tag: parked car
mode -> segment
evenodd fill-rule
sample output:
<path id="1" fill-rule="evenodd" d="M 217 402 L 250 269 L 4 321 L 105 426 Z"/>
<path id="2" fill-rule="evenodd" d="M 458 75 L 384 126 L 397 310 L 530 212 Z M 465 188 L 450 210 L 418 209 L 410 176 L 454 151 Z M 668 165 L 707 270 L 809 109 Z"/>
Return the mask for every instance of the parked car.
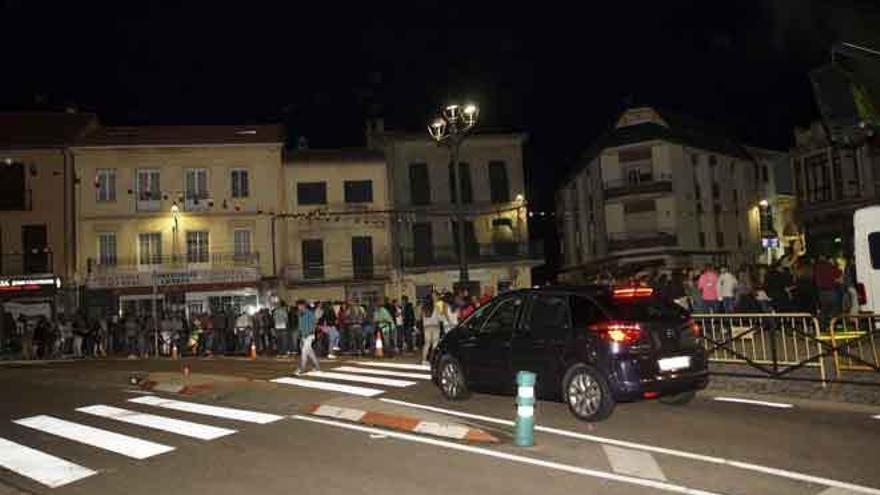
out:
<path id="1" fill-rule="evenodd" d="M 854 228 L 854 249 L 857 283 L 858 302 L 861 306 L 862 311 L 868 313 L 880 313 L 880 206 L 873 206 L 860 209 L 855 212 L 853 220 Z"/>
<path id="2" fill-rule="evenodd" d="M 448 400 L 465 399 L 472 388 L 510 393 L 515 389 L 515 372 L 525 370 L 537 373 L 536 393 L 540 398 L 563 400 L 578 419 L 596 421 L 609 417 L 618 402 L 657 398 L 666 404 L 687 404 L 708 382 L 707 358 L 699 339 L 700 329 L 680 306 L 660 298 L 649 287 L 627 287 L 585 286 L 535 289 L 510 292 L 481 307 L 444 337 L 433 354 L 431 365 L 433 380 Z"/>

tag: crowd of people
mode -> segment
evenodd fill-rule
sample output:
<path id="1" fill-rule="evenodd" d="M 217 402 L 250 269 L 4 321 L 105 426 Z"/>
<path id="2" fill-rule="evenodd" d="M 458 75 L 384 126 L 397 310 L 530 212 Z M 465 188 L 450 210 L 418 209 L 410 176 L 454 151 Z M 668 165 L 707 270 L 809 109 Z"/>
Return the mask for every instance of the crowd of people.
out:
<path id="1" fill-rule="evenodd" d="M 639 283 L 651 286 L 660 295 L 674 301 L 686 309 L 695 313 L 773 312 L 803 312 L 819 315 L 825 319 L 845 313 L 858 312 L 859 308 L 854 269 L 852 262 L 843 262 L 824 256 L 819 256 L 813 259 L 801 258 L 795 263 L 776 263 L 772 265 L 749 265 L 740 267 L 735 272 L 726 266 L 708 265 L 700 269 L 675 270 L 667 273 L 655 272 L 643 274 L 623 280 L 616 280 L 608 274 L 601 275 L 598 280 L 603 283 Z"/>
<path id="2" fill-rule="evenodd" d="M 37 318 L 21 316 L 15 321 L 13 337 L 24 359 L 44 359 L 64 357 L 100 357 L 109 355 L 143 357 L 156 354 L 167 356 L 173 354 L 207 356 L 257 353 L 266 356 L 289 357 L 299 353 L 303 369 L 309 360 L 318 369 L 317 354 L 333 359 L 342 352 L 354 356 L 375 353 L 378 347 L 386 354 L 419 353 L 425 361 L 442 334 L 491 298 L 488 293 L 479 298 L 465 293 L 453 294 L 447 291 L 435 293 L 414 304 L 406 295 L 399 300 L 387 299 L 377 304 L 348 301 L 298 301 L 290 306 L 282 301 L 272 307 L 257 309 L 231 306 L 208 313 L 186 315 L 183 311 L 160 311 L 154 323 L 152 315 L 126 315 L 122 317 L 90 317 L 81 312 L 69 318 L 61 315 L 55 320 L 42 316 Z"/>

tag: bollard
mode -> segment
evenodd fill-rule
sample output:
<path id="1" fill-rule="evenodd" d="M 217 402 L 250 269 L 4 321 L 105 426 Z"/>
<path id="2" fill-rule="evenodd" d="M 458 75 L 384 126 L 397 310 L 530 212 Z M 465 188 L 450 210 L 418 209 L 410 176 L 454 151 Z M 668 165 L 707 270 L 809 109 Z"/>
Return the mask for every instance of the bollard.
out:
<path id="1" fill-rule="evenodd" d="M 528 371 L 519 371 L 516 378 L 517 382 L 518 390 L 516 401 L 517 405 L 517 413 L 515 429 L 515 445 L 523 447 L 534 446 L 534 428 L 535 424 L 534 411 L 535 398 L 534 391 L 534 387 L 536 380 L 536 374 Z"/>
<path id="2" fill-rule="evenodd" d="M 253 360 L 257 359 L 257 352 L 255 343 L 252 342 L 250 346 L 249 353 L 249 357 L 252 361 Z"/>
<path id="3" fill-rule="evenodd" d="M 382 333 L 381 329 L 376 333 L 375 350 L 375 357 L 380 358 L 384 357 L 383 349 L 384 347 Z"/>

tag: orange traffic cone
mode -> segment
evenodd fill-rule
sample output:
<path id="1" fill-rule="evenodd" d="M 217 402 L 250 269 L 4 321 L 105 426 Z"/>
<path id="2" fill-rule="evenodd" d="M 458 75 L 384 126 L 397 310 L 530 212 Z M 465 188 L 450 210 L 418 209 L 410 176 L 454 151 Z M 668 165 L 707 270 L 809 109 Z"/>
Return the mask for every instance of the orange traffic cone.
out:
<path id="1" fill-rule="evenodd" d="M 176 344 L 175 343 L 172 347 L 172 350 L 171 357 L 174 361 L 175 360 L 179 359 L 179 353 L 178 348 Z"/>
<path id="2" fill-rule="evenodd" d="M 257 352 L 255 344 L 253 341 L 250 347 L 250 351 L 249 358 L 253 360 L 257 359 Z"/>
<path id="3" fill-rule="evenodd" d="M 380 329 L 377 333 L 375 345 L 375 357 L 380 358 L 384 357 L 383 348 L 383 341 L 382 332 Z"/>

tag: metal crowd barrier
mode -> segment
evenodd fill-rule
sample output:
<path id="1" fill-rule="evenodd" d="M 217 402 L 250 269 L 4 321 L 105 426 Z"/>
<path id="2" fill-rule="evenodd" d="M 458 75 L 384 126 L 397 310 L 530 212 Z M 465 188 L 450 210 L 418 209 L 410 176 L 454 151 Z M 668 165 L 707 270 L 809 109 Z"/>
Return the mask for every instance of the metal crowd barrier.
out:
<path id="1" fill-rule="evenodd" d="M 702 327 L 702 341 L 710 362 L 722 364 L 744 364 L 757 371 L 763 376 L 774 378 L 795 377 L 815 379 L 815 372 L 818 371 L 818 377 L 824 385 L 827 380 L 825 360 L 833 351 L 833 341 L 821 332 L 818 320 L 810 313 L 726 313 L 722 314 L 692 314 L 693 319 Z"/>
<path id="2" fill-rule="evenodd" d="M 836 373 L 839 378 L 844 371 L 867 371 L 880 372 L 880 314 L 850 314 L 833 318 L 829 324 L 829 334 L 833 349 L 833 359 Z"/>

